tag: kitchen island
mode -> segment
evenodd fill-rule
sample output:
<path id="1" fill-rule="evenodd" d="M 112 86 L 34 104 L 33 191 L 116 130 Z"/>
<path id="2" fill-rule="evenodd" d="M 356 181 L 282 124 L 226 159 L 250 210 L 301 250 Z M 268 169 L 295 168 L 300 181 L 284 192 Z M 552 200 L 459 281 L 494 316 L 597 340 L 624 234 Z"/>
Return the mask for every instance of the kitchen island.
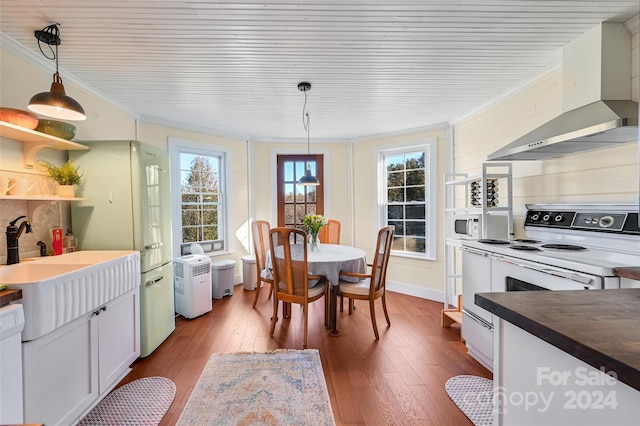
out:
<path id="1" fill-rule="evenodd" d="M 507 425 L 543 424 L 548 425 L 637 425 L 640 418 L 640 288 L 590 291 L 555 291 L 482 293 L 476 294 L 475 303 L 498 317 L 494 347 L 494 424 Z"/>

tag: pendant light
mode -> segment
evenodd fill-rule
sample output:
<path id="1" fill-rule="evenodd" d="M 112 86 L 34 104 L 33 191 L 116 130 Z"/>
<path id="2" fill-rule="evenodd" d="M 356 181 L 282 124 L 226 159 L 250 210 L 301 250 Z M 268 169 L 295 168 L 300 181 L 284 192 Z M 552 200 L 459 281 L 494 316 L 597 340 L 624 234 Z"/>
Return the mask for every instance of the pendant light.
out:
<path id="1" fill-rule="evenodd" d="M 38 114 L 58 119 L 74 121 L 86 120 L 86 116 L 83 108 L 77 101 L 66 95 L 62 80 L 58 71 L 58 47 L 61 43 L 58 26 L 60 24 L 53 24 L 34 32 L 41 52 L 47 59 L 56 60 L 56 71 L 53 76 L 53 81 L 49 92 L 42 92 L 33 96 L 29 102 L 28 109 Z M 50 57 L 42 51 L 41 43 L 48 44 L 54 56 Z M 51 47 L 55 45 L 55 54 Z"/>
<path id="2" fill-rule="evenodd" d="M 307 93 L 305 93 L 311 89 L 311 84 L 307 82 L 302 82 L 298 84 L 298 90 L 304 92 L 305 96 L 305 102 L 303 108 L 303 124 L 307 134 L 308 155 L 310 155 L 310 124 L 309 115 L 306 111 L 307 101 Z M 310 165 L 307 163 L 306 171 L 304 176 L 299 179 L 298 184 L 304 186 L 316 186 L 320 184 L 318 178 L 314 176 L 311 171 Z"/>

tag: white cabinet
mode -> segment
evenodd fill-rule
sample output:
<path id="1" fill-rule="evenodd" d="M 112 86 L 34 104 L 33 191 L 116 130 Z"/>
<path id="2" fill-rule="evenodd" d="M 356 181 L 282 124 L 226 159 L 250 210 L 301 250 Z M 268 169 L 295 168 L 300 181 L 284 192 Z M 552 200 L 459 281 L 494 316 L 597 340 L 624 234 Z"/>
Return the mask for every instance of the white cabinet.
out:
<path id="1" fill-rule="evenodd" d="M 70 425 L 101 400 L 129 371 L 129 367 L 139 355 L 139 288 L 137 288 L 40 338 L 23 343 L 24 379 L 24 393 L 25 423 L 44 423 L 50 425 Z"/>
<path id="2" fill-rule="evenodd" d="M 512 188 L 512 163 L 482 163 L 482 174 L 475 176 L 470 176 L 465 173 L 446 174 L 445 191 L 445 283 L 444 308 L 448 309 L 454 302 L 461 278 L 459 257 L 460 237 L 456 235 L 454 227 L 456 218 L 478 217 L 479 229 L 478 238 L 498 238 L 488 233 L 490 229 L 495 231 L 503 238 L 509 238 L 513 235 Z"/>

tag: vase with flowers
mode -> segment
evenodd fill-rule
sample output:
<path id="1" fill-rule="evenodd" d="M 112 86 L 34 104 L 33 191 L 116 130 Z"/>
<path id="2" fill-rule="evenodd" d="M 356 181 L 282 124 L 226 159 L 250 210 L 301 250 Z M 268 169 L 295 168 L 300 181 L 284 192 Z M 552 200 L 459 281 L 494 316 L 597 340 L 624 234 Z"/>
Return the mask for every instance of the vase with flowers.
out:
<path id="1" fill-rule="evenodd" d="M 307 230 L 310 237 L 310 248 L 313 252 L 318 250 L 318 235 L 319 231 L 322 227 L 328 223 L 328 220 L 321 215 L 305 215 L 303 220 L 303 224 Z"/>

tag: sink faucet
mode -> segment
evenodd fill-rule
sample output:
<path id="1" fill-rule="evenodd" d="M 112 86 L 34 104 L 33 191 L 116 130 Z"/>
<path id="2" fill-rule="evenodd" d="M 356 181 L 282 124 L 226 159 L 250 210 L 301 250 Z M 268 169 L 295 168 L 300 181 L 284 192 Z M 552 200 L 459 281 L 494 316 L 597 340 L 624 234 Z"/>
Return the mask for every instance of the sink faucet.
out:
<path id="1" fill-rule="evenodd" d="M 26 216 L 21 216 L 10 222 L 10 225 L 6 228 L 7 251 L 7 265 L 15 264 L 20 262 L 18 240 L 24 230 L 25 231 L 30 234 L 32 230 L 30 222 L 26 220 L 21 222 L 18 228 L 15 224 L 21 219 L 26 218 Z"/>

